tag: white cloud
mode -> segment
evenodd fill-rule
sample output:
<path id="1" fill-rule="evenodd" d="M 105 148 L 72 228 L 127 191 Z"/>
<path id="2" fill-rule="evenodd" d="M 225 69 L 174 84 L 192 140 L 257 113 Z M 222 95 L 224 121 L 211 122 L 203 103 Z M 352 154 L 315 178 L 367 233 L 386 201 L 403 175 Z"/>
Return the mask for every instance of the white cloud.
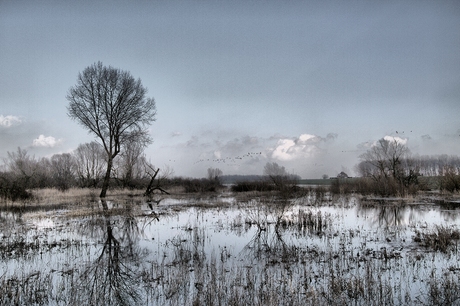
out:
<path id="1" fill-rule="evenodd" d="M 295 158 L 295 153 L 294 155 L 295 147 L 296 145 L 294 141 L 290 139 L 280 139 L 277 144 L 277 145 L 272 154 L 272 158 L 284 161 L 291 160 Z"/>
<path id="2" fill-rule="evenodd" d="M 57 139 L 54 137 L 50 136 L 46 137 L 43 135 L 39 135 L 39 137 L 38 138 L 33 140 L 33 146 L 36 147 L 54 147 L 60 143 L 63 141 L 61 139 Z"/>
<path id="3" fill-rule="evenodd" d="M 308 134 L 302 134 L 296 139 L 280 139 L 277 144 L 272 153 L 272 158 L 277 159 L 281 161 L 288 161 L 300 158 L 311 157 L 315 152 L 319 150 L 318 144 L 323 138 L 314 135 Z"/>
<path id="4" fill-rule="evenodd" d="M 405 139 L 395 136 L 388 136 L 388 135 L 383 138 L 386 140 L 392 142 L 396 142 L 403 145 L 406 145 L 408 140 L 407 138 Z"/>
<path id="5" fill-rule="evenodd" d="M 304 134 L 300 135 L 300 136 L 298 140 L 299 143 L 305 143 L 309 141 L 310 140 L 315 140 L 317 137 L 315 135 L 307 134 Z"/>
<path id="6" fill-rule="evenodd" d="M 0 126 L 8 128 L 14 125 L 17 125 L 21 123 L 22 121 L 19 117 L 10 115 L 6 116 L 0 115 Z"/>

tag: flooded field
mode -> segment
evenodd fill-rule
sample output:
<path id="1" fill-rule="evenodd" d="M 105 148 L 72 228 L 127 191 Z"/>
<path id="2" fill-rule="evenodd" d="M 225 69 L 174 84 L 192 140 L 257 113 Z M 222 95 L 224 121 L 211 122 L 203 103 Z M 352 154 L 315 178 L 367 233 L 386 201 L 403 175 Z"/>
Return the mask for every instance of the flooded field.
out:
<path id="1" fill-rule="evenodd" d="M 44 205 L 3 206 L 0 211 L 0 304 L 39 305 L 326 305 L 460 305 L 460 297 L 458 240 L 460 224 L 459 209 L 430 203 L 406 204 L 399 201 L 364 201 L 354 197 L 330 199 L 318 201 L 311 195 L 293 200 L 280 200 L 269 196 L 238 199 L 228 193 L 217 196 L 199 197 L 164 197 L 148 202 L 144 199 L 96 200 L 67 205 Z"/>

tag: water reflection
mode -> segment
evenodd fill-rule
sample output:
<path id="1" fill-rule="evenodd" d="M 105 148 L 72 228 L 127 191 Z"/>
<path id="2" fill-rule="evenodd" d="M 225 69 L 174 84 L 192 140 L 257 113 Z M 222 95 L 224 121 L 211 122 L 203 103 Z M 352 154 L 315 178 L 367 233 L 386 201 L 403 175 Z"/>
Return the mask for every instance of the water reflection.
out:
<path id="1" fill-rule="evenodd" d="M 450 221 L 451 222 L 457 220 L 459 216 L 460 212 L 460 203 L 456 202 L 452 202 L 444 201 L 440 203 L 440 214 L 442 218 L 446 221 Z"/>
<path id="2" fill-rule="evenodd" d="M 358 216 L 362 216 L 370 220 L 371 226 L 376 226 L 379 228 L 387 230 L 389 229 L 396 230 L 403 228 L 403 226 L 407 225 L 406 213 L 408 212 L 408 206 L 404 205 L 373 205 L 359 204 L 357 207 L 357 212 Z"/>
<path id="3" fill-rule="evenodd" d="M 24 224 L 22 213 L 15 213 L 7 211 L 1 211 L 0 209 L 0 228 L 2 231 L 8 231 L 13 226 L 17 225 L 19 226 Z"/>
<path id="4" fill-rule="evenodd" d="M 369 220 L 370 226 L 379 228 L 385 230 L 400 230 L 405 229 L 410 225 L 416 226 L 419 225 L 427 226 L 428 224 L 444 222 L 454 222 L 458 220 L 460 214 L 460 210 L 457 209 L 449 210 L 442 207 L 429 205 L 407 205 L 399 203 L 397 205 L 393 204 L 380 204 L 376 205 L 360 204 L 356 207 L 358 217 L 362 217 Z"/>
<path id="5" fill-rule="evenodd" d="M 254 235 L 251 239 L 243 248 L 240 254 L 244 257 L 249 259 L 252 258 L 257 261 L 265 259 L 269 259 L 271 261 L 286 261 L 289 257 L 292 247 L 287 244 L 283 236 L 281 231 L 275 226 L 269 226 L 268 228 L 263 230 L 257 229 Z"/>
<path id="6" fill-rule="evenodd" d="M 94 234 L 95 230 L 93 225 L 98 224 L 100 227 L 100 231 L 103 243 L 102 248 L 96 259 L 86 264 L 80 276 L 79 283 L 73 292 L 74 304 L 85 302 L 90 305 L 109 305 L 113 304 L 130 305 L 138 304 L 141 298 L 141 294 L 137 285 L 138 281 L 136 267 L 141 260 L 140 255 L 141 253 L 138 244 L 139 228 L 135 217 L 131 214 L 127 213 L 122 218 L 112 215 L 105 200 L 102 200 L 102 210 L 103 222 L 89 223 L 89 230 Z"/>
<path id="7" fill-rule="evenodd" d="M 251 258 L 257 261 L 263 260 L 267 260 L 271 263 L 280 261 L 285 262 L 295 260 L 297 259 L 296 253 L 297 249 L 296 244 L 291 244 L 286 242 L 286 235 L 288 234 L 282 227 L 275 224 L 271 224 L 265 229 L 258 228 L 250 240 L 243 248 L 240 253 L 240 256 L 247 258 Z"/>
<path id="8" fill-rule="evenodd" d="M 444 221 L 453 222 L 457 220 L 459 218 L 460 210 L 456 209 L 454 210 L 441 210 L 440 213 L 441 216 Z"/>

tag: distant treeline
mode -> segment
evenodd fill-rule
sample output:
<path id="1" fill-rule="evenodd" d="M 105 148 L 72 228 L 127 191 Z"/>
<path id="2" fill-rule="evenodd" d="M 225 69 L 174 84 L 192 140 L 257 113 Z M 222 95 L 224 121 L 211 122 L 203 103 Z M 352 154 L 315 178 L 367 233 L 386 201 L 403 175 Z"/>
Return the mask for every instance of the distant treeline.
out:
<path id="1" fill-rule="evenodd" d="M 367 194 L 376 194 L 384 196 L 414 194 L 420 190 L 435 189 L 456 192 L 460 192 L 460 157 L 451 155 L 421 156 L 412 156 L 404 145 L 383 139 L 361 156 L 355 170 L 361 176 L 356 178 L 347 178 L 343 172 L 333 179 L 302 179 L 297 175 L 289 174 L 284 167 L 274 162 L 265 164 L 263 175 L 224 175 L 219 168 L 208 168 L 207 178 L 200 179 L 175 177 L 172 170 L 167 167 L 158 169 L 149 162 L 144 154 L 142 146 L 129 146 L 115 159 L 110 175 L 110 187 L 141 189 L 152 185 L 155 179 L 155 186 L 183 186 L 186 192 L 198 192 L 215 191 L 223 184 L 235 184 L 241 190 L 263 190 L 276 189 L 288 193 L 292 191 L 297 184 L 320 185 L 331 185 L 332 189 L 340 193 L 349 191 Z M 0 171 L 0 198 L 28 198 L 28 190 L 35 188 L 57 188 L 64 191 L 72 187 L 100 188 L 104 177 L 107 155 L 99 144 L 92 142 L 81 145 L 71 153 L 56 154 L 48 158 L 36 158 L 20 148 L 15 152 L 9 152 Z"/>
<path id="2" fill-rule="evenodd" d="M 258 182 L 265 181 L 269 179 L 269 177 L 264 175 L 224 175 L 219 178 L 223 184 L 235 184 L 245 182 Z M 323 185 L 327 186 L 332 184 L 332 179 L 301 179 L 300 177 L 296 177 L 295 182 L 300 185 Z"/>
<path id="3" fill-rule="evenodd" d="M 224 175 L 220 176 L 220 181 L 224 184 L 234 184 L 244 182 L 257 182 L 270 180 L 270 177 L 267 175 Z M 294 175 L 289 175 L 289 179 L 299 182 L 304 181 L 308 181 L 306 180 L 301 180 L 300 176 Z"/>
<path id="4" fill-rule="evenodd" d="M 253 182 L 262 181 L 267 179 L 267 176 L 261 175 L 223 175 L 219 178 L 223 184 L 233 184 L 243 182 Z"/>

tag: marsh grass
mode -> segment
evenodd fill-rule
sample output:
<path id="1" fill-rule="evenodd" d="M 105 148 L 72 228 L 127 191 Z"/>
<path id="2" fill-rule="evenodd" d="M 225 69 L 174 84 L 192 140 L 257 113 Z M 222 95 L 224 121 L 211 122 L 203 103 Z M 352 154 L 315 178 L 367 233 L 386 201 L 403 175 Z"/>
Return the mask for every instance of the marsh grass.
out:
<path id="1" fill-rule="evenodd" d="M 38 203 L 43 205 L 60 203 L 61 204 L 68 204 L 77 205 L 90 202 L 91 203 L 98 202 L 100 190 L 95 188 L 71 188 L 65 191 L 61 191 L 54 188 L 44 188 L 42 189 L 36 189 L 32 190 L 32 193 Z M 106 200 L 117 200 L 115 201 L 137 198 L 142 198 L 142 191 L 138 191 L 129 189 L 117 189 L 109 189 L 107 193 Z"/>
<path id="2" fill-rule="evenodd" d="M 298 212 L 288 217 L 281 220 L 280 225 L 285 230 L 289 229 L 303 236 L 312 235 L 322 235 L 327 228 L 330 221 L 330 216 L 326 215 L 319 211 L 315 212 L 309 209 L 299 209 Z"/>
<path id="3" fill-rule="evenodd" d="M 101 213 L 101 201 L 98 195 L 100 191 L 90 188 L 72 188 L 65 191 L 61 191 L 53 188 L 46 189 L 40 189 L 32 190 L 33 200 L 29 200 L 20 202 L 4 201 L 0 206 L 1 211 L 23 214 L 33 214 L 33 218 L 49 217 L 48 212 L 53 212 L 55 215 L 58 210 L 59 214 L 71 218 L 75 218 L 88 216 Z M 124 213 L 127 207 L 137 207 L 146 200 L 142 197 L 141 192 L 134 194 L 132 190 L 124 189 L 114 189 L 109 191 L 105 200 L 111 203 L 116 203 L 106 214 L 118 215 Z"/>
<path id="4" fill-rule="evenodd" d="M 49 285 L 49 277 L 45 276 L 42 276 L 40 272 L 34 272 L 23 277 L 13 276 L 9 278 L 4 277 L 0 277 L 0 305 L 46 305 L 49 301 L 48 291 Z"/>
<path id="5" fill-rule="evenodd" d="M 460 305 L 460 288 L 459 281 L 458 277 L 448 273 L 444 273 L 443 275 L 439 277 L 434 274 L 431 275 L 429 282 L 429 287 L 427 295 L 423 296 L 427 299 L 421 304 L 430 305 L 441 306 Z"/>
<path id="6" fill-rule="evenodd" d="M 41 189 L 35 189 L 31 191 L 40 204 L 44 204 L 67 203 L 75 203 L 75 200 L 84 199 L 92 199 L 96 194 L 96 190 L 87 188 L 72 188 L 65 191 L 61 191 L 57 189 L 53 188 L 45 188 Z"/>
<path id="7" fill-rule="evenodd" d="M 435 228 L 427 232 L 423 232 L 417 231 L 415 236 L 414 241 L 419 243 L 425 247 L 433 250 L 442 252 L 447 253 L 450 248 L 455 248 L 455 252 L 459 251 L 458 250 L 458 242 L 460 238 L 460 230 L 440 225 L 436 225 Z"/>

